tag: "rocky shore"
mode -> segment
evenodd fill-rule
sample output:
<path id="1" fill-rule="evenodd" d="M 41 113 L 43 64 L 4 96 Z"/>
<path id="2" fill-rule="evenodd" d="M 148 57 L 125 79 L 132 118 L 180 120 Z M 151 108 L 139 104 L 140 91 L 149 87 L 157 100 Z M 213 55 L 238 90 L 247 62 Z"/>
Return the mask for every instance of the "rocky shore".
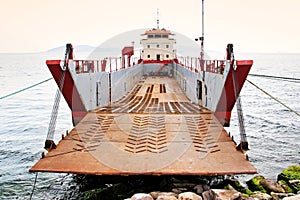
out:
<path id="1" fill-rule="evenodd" d="M 209 177 L 192 177 L 180 176 L 173 177 L 169 176 L 157 177 L 147 176 L 139 177 L 118 177 L 114 178 L 110 177 L 98 179 L 94 177 L 90 178 L 85 177 L 84 180 L 90 184 L 86 185 L 98 185 L 98 188 L 94 189 L 85 188 L 85 192 L 80 192 L 76 198 L 77 199 L 93 200 L 96 199 L 104 200 L 108 199 L 113 200 L 170 200 L 238 200 L 249 200 L 253 199 L 264 200 L 277 200 L 281 199 L 288 200 L 300 200 L 300 166 L 291 166 L 284 170 L 278 175 L 276 180 L 266 178 L 261 175 L 256 175 L 244 183 L 242 183 L 234 177 L 227 176 Z"/>

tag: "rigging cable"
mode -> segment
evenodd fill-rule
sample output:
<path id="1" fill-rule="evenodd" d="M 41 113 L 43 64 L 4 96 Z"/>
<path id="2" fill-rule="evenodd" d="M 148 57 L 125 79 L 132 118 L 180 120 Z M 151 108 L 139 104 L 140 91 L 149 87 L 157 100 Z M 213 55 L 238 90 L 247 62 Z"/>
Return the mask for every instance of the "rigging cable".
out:
<path id="1" fill-rule="evenodd" d="M 300 78 L 285 77 L 275 76 L 268 75 L 254 74 L 249 74 L 249 76 L 252 76 L 266 78 L 275 79 L 279 79 L 287 81 L 296 82 L 300 82 Z"/>
<path id="2" fill-rule="evenodd" d="M 32 191 L 30 195 L 30 200 L 31 200 L 35 189 L 36 183 L 37 182 L 38 172 L 36 172 L 36 174 L 33 187 Z"/>
<path id="3" fill-rule="evenodd" d="M 45 80 L 32 85 L 27 87 L 14 92 L 1 97 L 0 96 L 0 100 L 3 99 L 5 99 L 6 98 L 14 95 L 27 90 L 34 87 L 46 82 L 54 78 L 49 78 Z"/>
<path id="4" fill-rule="evenodd" d="M 70 53 L 72 53 L 72 46 L 71 44 L 67 44 L 66 47 L 65 57 L 64 62 L 58 84 L 58 87 L 56 92 L 54 104 L 52 109 L 51 118 L 49 124 L 48 131 L 45 143 L 45 147 L 44 148 L 49 151 L 49 150 L 57 148 L 56 147 L 56 145 L 53 140 L 54 138 L 54 134 L 56 125 L 56 121 L 58 113 L 59 106 L 61 97 L 61 94 L 63 90 L 63 87 L 65 79 L 66 70 L 68 66 L 68 64 L 67 60 L 69 59 Z"/>
<path id="5" fill-rule="evenodd" d="M 248 82 L 264 93 L 270 97 L 274 100 L 276 101 L 285 107 L 292 112 L 299 116 L 300 116 L 300 113 L 293 109 L 288 106 L 273 96 L 261 88 L 257 85 L 247 79 Z"/>

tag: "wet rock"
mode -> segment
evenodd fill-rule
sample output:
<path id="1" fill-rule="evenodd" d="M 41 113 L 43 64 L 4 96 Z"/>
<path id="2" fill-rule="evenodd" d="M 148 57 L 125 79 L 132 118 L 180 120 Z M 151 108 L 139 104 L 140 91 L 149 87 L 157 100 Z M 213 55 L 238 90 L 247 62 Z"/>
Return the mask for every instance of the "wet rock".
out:
<path id="1" fill-rule="evenodd" d="M 204 184 L 204 185 L 199 184 L 199 185 L 194 186 L 194 188 L 193 188 L 196 192 L 197 194 L 201 194 L 205 191 L 207 191 L 211 188 L 209 186 Z"/>
<path id="2" fill-rule="evenodd" d="M 284 198 L 285 197 L 293 196 L 296 194 L 290 193 L 279 193 L 271 192 L 271 194 L 272 200 L 280 200 Z"/>
<path id="3" fill-rule="evenodd" d="M 225 189 L 232 190 L 236 190 L 241 193 L 248 197 L 252 194 L 252 191 L 247 188 L 246 188 L 236 179 L 230 179 L 228 178 L 224 180 L 224 184 L 228 184 L 223 188 Z"/>
<path id="4" fill-rule="evenodd" d="M 183 192 L 185 193 L 180 193 L 178 197 L 178 200 L 202 200 L 202 197 L 192 192 Z"/>
<path id="5" fill-rule="evenodd" d="M 187 192 L 188 190 L 188 188 L 173 188 L 172 191 L 173 192 L 177 194 L 184 193 L 182 192 Z"/>
<path id="6" fill-rule="evenodd" d="M 203 198 L 203 200 L 234 200 L 241 199 L 241 193 L 235 190 L 216 189 L 215 189 L 210 189 L 212 190 L 206 191 L 202 194 Z"/>
<path id="7" fill-rule="evenodd" d="M 283 200 L 300 200 L 300 194 L 298 195 L 288 197 L 284 197 Z"/>
<path id="8" fill-rule="evenodd" d="M 269 194 L 258 191 L 256 191 L 252 193 L 251 196 L 253 198 L 255 198 L 259 200 L 269 200 L 273 198 L 269 195 Z"/>
<path id="9" fill-rule="evenodd" d="M 266 193 L 266 190 L 260 185 L 260 181 L 266 179 L 262 176 L 256 176 L 254 177 L 248 181 L 246 183 L 248 187 L 251 191 L 260 191 L 264 193 Z"/>
<path id="10" fill-rule="evenodd" d="M 300 191 L 300 166 L 291 166 L 281 172 L 278 176 L 277 178 L 278 182 L 282 182 L 281 183 L 286 185 L 292 189 L 293 191 L 293 193 L 298 193 L 296 192 Z"/>
<path id="11" fill-rule="evenodd" d="M 150 194 L 142 193 L 136 193 L 138 194 L 134 194 L 130 199 L 131 200 L 153 200 L 152 196 Z"/>
<path id="12" fill-rule="evenodd" d="M 268 192 L 271 193 L 269 192 L 281 193 L 285 193 L 285 191 L 283 187 L 278 183 L 277 184 L 276 180 L 270 179 L 264 179 L 260 181 L 260 185 Z"/>

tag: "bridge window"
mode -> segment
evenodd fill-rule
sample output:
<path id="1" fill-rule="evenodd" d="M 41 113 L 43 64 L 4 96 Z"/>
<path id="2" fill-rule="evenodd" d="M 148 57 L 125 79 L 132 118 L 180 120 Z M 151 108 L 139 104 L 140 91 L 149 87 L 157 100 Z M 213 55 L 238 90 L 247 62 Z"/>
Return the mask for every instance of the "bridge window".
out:
<path id="1" fill-rule="evenodd" d="M 162 35 L 163 38 L 168 38 L 168 35 L 164 35 L 166 34 Z"/>
<path id="2" fill-rule="evenodd" d="M 155 38 L 161 38 L 161 34 L 157 34 L 156 33 Z"/>
<path id="3" fill-rule="evenodd" d="M 153 38 L 155 36 L 153 35 L 148 35 L 148 38 Z"/>

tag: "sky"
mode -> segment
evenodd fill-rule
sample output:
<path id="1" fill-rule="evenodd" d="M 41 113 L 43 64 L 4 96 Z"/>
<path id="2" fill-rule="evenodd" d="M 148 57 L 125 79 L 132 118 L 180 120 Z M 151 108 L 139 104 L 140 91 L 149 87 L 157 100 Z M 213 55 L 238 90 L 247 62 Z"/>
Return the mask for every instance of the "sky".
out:
<path id="1" fill-rule="evenodd" d="M 115 35 L 135 29 L 156 27 L 157 9 L 159 9 L 160 26 L 182 34 L 192 39 L 201 36 L 202 32 L 201 0 L 187 0 L 183 1 L 169 0 L 68 0 L 0 0 L 0 53 L 29 52 L 38 52 L 43 51 L 70 43 L 74 45 L 88 45 L 97 46 Z M 205 49 L 219 51 L 225 50 L 227 43 L 233 43 L 235 51 L 244 52 L 267 53 L 300 53 L 300 28 L 299 24 L 300 16 L 300 0 L 205 0 L 205 26 Z"/>

